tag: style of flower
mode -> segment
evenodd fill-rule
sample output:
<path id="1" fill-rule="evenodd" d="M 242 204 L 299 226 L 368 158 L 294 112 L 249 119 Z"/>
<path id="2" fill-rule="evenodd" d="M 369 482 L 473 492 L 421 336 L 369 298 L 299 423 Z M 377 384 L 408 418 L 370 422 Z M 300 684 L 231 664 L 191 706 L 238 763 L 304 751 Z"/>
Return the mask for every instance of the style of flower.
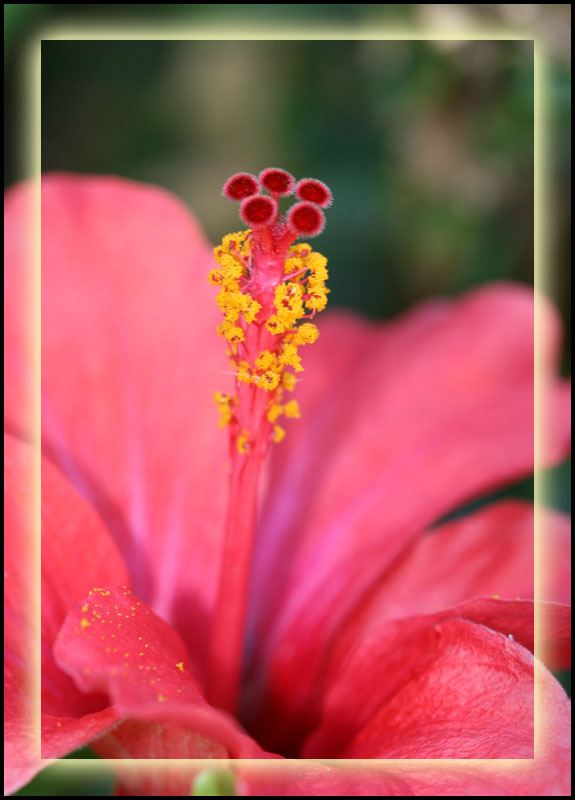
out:
<path id="1" fill-rule="evenodd" d="M 533 653 L 533 508 L 522 501 L 501 501 L 452 521 L 440 522 L 450 510 L 533 471 L 533 293 L 505 283 L 481 288 L 456 301 L 431 301 L 392 323 L 376 324 L 346 312 L 328 312 L 322 322 L 297 321 L 313 311 L 309 281 L 325 268 L 307 248 L 281 239 L 284 234 L 319 232 L 331 194 L 319 180 L 296 183 L 282 170 L 266 170 L 258 178 L 242 173 L 227 183 L 223 193 L 241 202 L 241 214 L 253 233 L 227 237 L 214 258 L 195 220 L 163 190 L 111 178 L 46 176 L 42 191 L 42 755 L 55 759 L 87 743 L 102 757 L 142 759 L 135 771 L 119 768 L 120 795 L 187 796 L 198 767 L 165 771 L 147 766 L 145 758 L 262 759 L 259 770 L 232 761 L 238 795 L 567 795 L 569 703 L 562 688 Z M 36 576 L 30 569 L 35 448 L 32 411 L 30 321 L 23 311 L 29 287 L 29 190 L 13 189 L 6 204 L 6 632 L 5 672 L 7 791 L 14 791 L 40 769 L 31 696 L 36 621 L 30 605 Z M 544 588 L 547 639 L 543 657 L 552 669 L 568 665 L 568 524 L 564 515 L 546 510 L 543 523 L 549 582 Z M 541 467 L 559 462 L 568 451 L 569 388 L 555 377 L 560 329 L 549 304 L 542 306 L 544 379 L 542 390 L 549 421 Z M 374 759 L 374 767 L 349 770 L 306 760 L 278 769 L 280 757 Z M 516 767 L 493 764 L 376 763 L 388 759 L 518 759 Z M 294 407 L 279 394 L 292 388 L 298 355 L 288 348 L 308 336 L 318 341 L 304 352 Z M 265 256 L 277 256 L 273 280 L 264 292 L 257 276 Z M 296 191 L 298 200 L 286 217 L 278 217 L 279 199 Z M 533 676 L 542 716 L 534 751 Z M 262 506 L 254 542 L 251 536 L 258 498 Z M 224 429 L 218 429 L 212 399 L 215 393 Z M 274 432 L 281 410 L 287 436 Z M 207 274 L 221 293 L 215 305 Z M 215 332 L 217 327 L 229 343 L 229 356 Z"/>

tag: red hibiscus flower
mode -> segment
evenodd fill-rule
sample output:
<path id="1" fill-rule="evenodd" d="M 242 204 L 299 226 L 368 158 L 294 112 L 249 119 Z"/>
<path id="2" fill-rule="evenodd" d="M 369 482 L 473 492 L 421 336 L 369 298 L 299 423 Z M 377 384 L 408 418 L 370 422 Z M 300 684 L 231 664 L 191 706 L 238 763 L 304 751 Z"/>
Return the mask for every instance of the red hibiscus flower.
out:
<path id="1" fill-rule="evenodd" d="M 395 322 L 373 323 L 347 312 L 326 312 L 317 342 L 303 352 L 304 378 L 294 390 L 299 406 L 283 404 L 278 387 L 287 365 L 300 372 L 291 313 L 311 317 L 323 304 L 321 282 L 299 277 L 283 300 L 240 276 L 217 307 L 206 276 L 218 283 L 212 251 L 190 214 L 163 190 L 111 178 L 52 176 L 42 180 L 42 456 L 41 737 L 43 758 L 57 758 L 87 743 L 102 757 L 137 759 L 519 759 L 515 766 L 461 761 L 442 765 L 396 761 L 353 770 L 304 761 L 284 769 L 268 760 L 255 772 L 234 765 L 239 795 L 567 795 L 569 702 L 560 686 L 533 652 L 533 507 L 520 501 L 498 502 L 449 523 L 440 519 L 463 504 L 533 471 L 533 294 L 523 287 L 503 284 L 481 288 L 456 301 L 430 301 Z M 7 791 L 14 791 L 40 769 L 33 698 L 36 632 L 32 548 L 36 446 L 30 384 L 33 361 L 30 317 L 24 312 L 29 289 L 30 193 L 22 187 L 10 192 L 6 206 L 6 640 L 5 671 Z M 263 252 L 268 226 L 278 224 L 278 199 L 295 191 L 298 198 L 282 227 L 286 248 L 298 233 L 319 233 L 331 194 L 319 181 L 294 182 L 280 170 L 265 170 L 259 178 L 265 197 L 246 174 L 225 192 L 237 200 Z M 552 669 L 568 665 L 568 523 L 560 513 L 542 512 L 542 531 L 547 555 L 542 657 Z M 239 545 L 229 535 L 227 464 L 246 464 L 260 445 L 242 416 L 246 397 L 259 404 L 263 382 L 269 390 L 260 418 L 271 454 L 264 467 L 255 544 Z M 568 452 L 568 388 L 555 377 L 560 334 L 554 310 L 547 304 L 542 310 L 543 395 L 548 419 L 542 465 L 553 465 Z M 142 763 L 136 771 L 121 772 L 120 795 L 189 795 L 195 768 L 163 771 Z M 256 367 L 241 365 L 257 306 L 278 311 L 263 337 L 284 336 Z M 257 482 L 244 474 L 229 496 L 249 540 Z M 218 428 L 212 400 L 215 390 L 226 431 Z M 534 743 L 534 684 L 541 718 Z M 217 326 L 227 340 L 236 367 L 232 371 Z M 288 419 L 278 435 L 276 404 Z"/>

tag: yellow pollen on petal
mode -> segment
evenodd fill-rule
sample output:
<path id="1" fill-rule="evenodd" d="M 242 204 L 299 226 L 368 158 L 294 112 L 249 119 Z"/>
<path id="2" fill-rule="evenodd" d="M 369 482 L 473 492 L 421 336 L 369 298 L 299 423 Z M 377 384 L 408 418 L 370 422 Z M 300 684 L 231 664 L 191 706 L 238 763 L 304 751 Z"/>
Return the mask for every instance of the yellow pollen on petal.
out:
<path id="1" fill-rule="evenodd" d="M 178 670 L 182 673 L 184 673 L 184 663 L 182 662 L 180 662 L 175 665 Z"/>
<path id="2" fill-rule="evenodd" d="M 166 702 L 168 698 L 167 698 L 160 693 L 157 696 L 157 700 L 160 702 Z"/>
<path id="3" fill-rule="evenodd" d="M 87 619 L 83 618 L 82 618 L 80 622 L 80 625 L 82 629 L 84 629 L 90 626 L 90 622 Z"/>

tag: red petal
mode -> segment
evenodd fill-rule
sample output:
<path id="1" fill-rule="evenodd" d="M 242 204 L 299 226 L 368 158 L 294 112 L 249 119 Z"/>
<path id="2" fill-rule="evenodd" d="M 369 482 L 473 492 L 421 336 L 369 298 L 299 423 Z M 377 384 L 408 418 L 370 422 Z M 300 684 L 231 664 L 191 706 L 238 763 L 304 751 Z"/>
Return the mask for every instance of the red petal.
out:
<path id="1" fill-rule="evenodd" d="M 9 792 L 26 783 L 40 768 L 39 708 L 35 709 L 34 671 L 38 662 L 40 631 L 36 629 L 35 542 L 35 479 L 41 465 L 43 501 L 42 508 L 43 559 L 42 580 L 42 700 L 45 713 L 42 719 L 42 739 L 53 757 L 61 756 L 86 743 L 107 729 L 117 718 L 113 711 L 106 709 L 101 697 L 83 695 L 53 661 L 51 647 L 56 630 L 61 623 L 70 604 L 77 601 L 95 580 L 124 580 L 126 573 L 115 547 L 101 523 L 89 506 L 46 459 L 37 464 L 31 447 L 5 434 L 5 700 L 6 776 Z"/>
<path id="2" fill-rule="evenodd" d="M 133 719 L 165 723 L 171 729 L 165 734 L 164 746 L 171 741 L 176 748 L 162 757 L 181 757 L 182 742 L 175 744 L 185 728 L 188 742 L 192 743 L 197 739 L 209 739 L 203 749 L 237 758 L 266 757 L 258 745 L 246 735 L 232 717 L 210 706 L 204 699 L 197 681 L 190 672 L 190 659 L 185 646 L 174 628 L 157 616 L 127 588 L 95 588 L 84 601 L 69 613 L 56 643 L 55 652 L 58 662 L 74 679 L 81 690 L 86 692 L 103 691 L 110 695 L 114 707 L 118 714 Z M 136 757 L 157 757 L 158 742 L 140 726 Z M 130 736 L 124 736 L 126 744 L 130 748 Z M 194 757 L 195 750 L 186 757 Z"/>
<path id="3" fill-rule="evenodd" d="M 305 378 L 298 389 L 302 418 L 290 431 L 283 448 L 277 448 L 269 485 L 273 487 L 264 510 L 256 556 L 254 598 L 266 596 L 266 603 L 252 605 L 261 647 L 256 657 L 267 675 L 274 675 L 276 660 L 293 653 L 289 676 L 274 683 L 274 694 L 315 674 L 316 658 L 323 653 L 346 615 L 420 532 L 454 507 L 507 481 L 533 472 L 533 294 L 522 286 L 502 285 L 473 292 L 456 302 L 430 302 L 393 324 L 378 325 L 339 315 L 324 323 L 318 343 L 306 355 Z M 544 307 L 541 322 L 547 336 L 544 349 L 547 374 L 556 369 L 560 325 L 551 306 Z M 569 424 L 565 413 L 558 416 L 553 440 L 548 442 L 549 463 L 567 453 Z M 553 379 L 552 400 L 563 409 L 565 388 Z"/>
<path id="4" fill-rule="evenodd" d="M 321 728 L 310 738 L 304 755 L 315 757 L 338 754 L 350 758 L 533 758 L 534 727 L 533 658 L 524 648 L 504 635 L 467 621 L 453 619 L 435 624 L 418 620 L 406 620 L 386 626 L 357 649 L 336 676 L 327 695 Z M 568 701 L 561 687 L 541 665 L 538 669 L 538 688 L 541 707 L 551 711 L 556 725 L 564 732 L 568 714 Z"/>
<path id="5" fill-rule="evenodd" d="M 419 536 L 404 553 L 381 578 L 338 631 L 336 648 L 340 651 L 346 647 L 345 642 L 355 642 L 387 621 L 420 613 L 443 610 L 474 597 L 532 598 L 534 589 L 533 508 L 528 503 L 506 500 Z M 552 567 L 545 579 L 545 597 L 558 602 L 570 603 L 570 523 L 567 516 L 548 510 L 541 510 L 541 534 L 548 565 Z M 547 632 L 548 647 L 556 651 L 548 665 L 555 669 L 569 667 L 563 634 L 553 643 L 553 636 L 558 632 L 552 618 L 541 628 Z M 503 604 L 494 604 L 497 614 L 502 614 Z M 490 626 L 502 631 L 506 627 L 501 623 Z M 521 642 L 532 650 L 532 631 L 530 642 Z M 478 618 L 475 612 L 471 619 L 490 624 Z M 532 614 L 531 610 L 529 624 L 532 630 Z"/>
<path id="6" fill-rule="evenodd" d="M 227 390 L 225 349 L 216 333 L 220 315 L 205 276 L 214 265 L 210 249 L 197 224 L 175 198 L 157 188 L 106 177 L 47 176 L 43 180 L 42 209 L 42 335 L 43 439 L 47 452 L 82 494 L 90 499 L 114 537 L 131 568 L 135 588 L 166 617 L 185 619 L 191 637 L 205 635 L 217 572 L 225 488 L 226 438 L 217 427 L 217 414 L 211 398 L 215 389 Z M 25 188 L 19 187 L 8 199 L 6 224 L 9 241 L 23 240 L 30 230 L 22 211 Z M 22 360 L 21 343 L 14 332 L 23 311 L 8 305 L 8 349 L 13 355 L 9 375 Z M 29 419 L 20 413 L 19 397 L 10 393 L 6 411 L 11 425 L 25 429 Z M 19 263 L 8 263 L 9 288 L 18 283 Z"/>
<path id="7" fill-rule="evenodd" d="M 261 765 L 251 764 L 243 769 L 239 785 L 244 795 L 257 796 L 472 796 L 480 797 L 525 796 L 570 796 L 570 753 L 565 741 L 559 742 L 566 730 L 550 735 L 544 749 L 535 759 L 510 761 L 504 761 L 501 765 L 491 760 L 481 764 L 475 761 L 470 764 L 463 761 L 431 766 L 383 762 L 368 766 L 364 760 L 358 767 L 351 763 L 326 765 L 304 761 L 292 762 L 280 769 L 267 763 Z"/>
<path id="8" fill-rule="evenodd" d="M 71 606 L 80 601 L 94 585 L 114 583 L 129 583 L 129 576 L 124 563 L 111 537 L 92 508 L 47 459 L 42 459 L 42 560 L 42 670 L 46 680 L 42 695 L 43 714 L 56 716 L 60 721 L 67 716 L 78 717 L 108 704 L 104 697 L 88 697 L 77 690 L 73 681 L 54 663 L 52 651 L 55 639 Z M 48 742 L 47 736 L 43 733 L 43 742 Z"/>

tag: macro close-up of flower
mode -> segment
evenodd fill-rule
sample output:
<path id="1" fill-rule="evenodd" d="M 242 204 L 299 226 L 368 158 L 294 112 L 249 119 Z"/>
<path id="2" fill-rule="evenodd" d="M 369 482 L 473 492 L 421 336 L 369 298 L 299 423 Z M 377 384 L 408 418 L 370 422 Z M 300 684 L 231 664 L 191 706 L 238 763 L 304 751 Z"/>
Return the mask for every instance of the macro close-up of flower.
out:
<path id="1" fill-rule="evenodd" d="M 5 216 L 4 611 L 5 796 L 569 796 L 571 755 L 571 398 L 570 85 L 570 8 L 567 4 L 5 4 Z"/>
<path id="2" fill-rule="evenodd" d="M 114 177 L 48 173 L 41 178 L 41 433 L 33 421 L 33 331 L 24 311 L 33 280 L 30 255 L 33 186 L 19 184 L 6 194 L 5 449 L 5 679 L 6 793 L 15 792 L 41 769 L 35 718 L 36 576 L 29 565 L 34 546 L 34 474 L 41 459 L 41 758 L 55 760 L 87 745 L 117 773 L 119 795 L 188 796 L 199 767 L 154 771 L 144 759 L 226 759 L 239 795 L 568 795 L 570 703 L 553 673 L 570 665 L 570 525 L 565 513 L 543 507 L 536 512 L 545 568 L 535 603 L 534 506 L 525 499 L 496 499 L 469 505 L 566 458 L 570 448 L 570 385 L 559 374 L 563 327 L 553 303 L 519 282 L 493 281 L 450 298 L 427 299 L 392 320 L 378 321 L 329 305 L 328 261 L 315 242 L 338 199 L 322 181 L 273 169 L 233 175 L 223 187 L 224 199 L 237 202 L 243 229 L 226 235 L 214 249 L 191 210 L 164 188 Z M 534 452 L 534 301 L 538 302 L 539 389 L 545 411 L 538 464 Z M 142 759 L 142 770 L 114 769 L 114 759 Z M 517 760 L 517 764 L 482 769 L 475 760 Z M 449 774 L 429 759 L 462 759 Z M 535 658 L 534 610 L 543 622 Z M 337 759 L 362 760 L 358 767 L 323 764 Z M 250 770 L 244 759 L 262 759 L 261 769 Z"/>

